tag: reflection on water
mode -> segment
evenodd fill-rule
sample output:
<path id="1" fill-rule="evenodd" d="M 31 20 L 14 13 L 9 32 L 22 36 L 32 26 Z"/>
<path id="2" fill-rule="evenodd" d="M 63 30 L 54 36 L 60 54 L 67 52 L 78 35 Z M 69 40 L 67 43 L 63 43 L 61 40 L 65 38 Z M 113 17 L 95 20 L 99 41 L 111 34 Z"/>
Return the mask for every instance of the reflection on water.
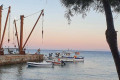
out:
<path id="1" fill-rule="evenodd" d="M 22 76 L 23 72 L 23 69 L 21 68 L 25 67 L 26 64 L 17 64 L 15 65 L 9 65 L 0 67 L 0 80 L 23 80 Z"/>
<path id="2" fill-rule="evenodd" d="M 65 64 L 67 65 L 63 66 L 56 66 L 53 68 L 28 68 L 26 64 L 20 64 L 5 66 L 0 67 L 0 80 L 118 80 L 117 75 L 113 61 L 112 57 L 110 52 L 81 52 L 81 56 L 83 56 L 85 57 L 85 61 L 83 62 L 72 63 L 70 62 Z"/>
<path id="3" fill-rule="evenodd" d="M 22 76 L 23 72 L 22 69 L 22 65 L 20 65 L 19 67 L 18 65 L 17 72 L 16 76 L 17 74 L 17 80 L 22 80 Z"/>

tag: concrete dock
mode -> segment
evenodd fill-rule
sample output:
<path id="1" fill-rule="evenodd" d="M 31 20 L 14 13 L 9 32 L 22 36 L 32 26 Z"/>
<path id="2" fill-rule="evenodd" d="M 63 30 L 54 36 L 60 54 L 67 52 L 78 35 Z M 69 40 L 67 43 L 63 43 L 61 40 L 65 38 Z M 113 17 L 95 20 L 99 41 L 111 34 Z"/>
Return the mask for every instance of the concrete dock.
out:
<path id="1" fill-rule="evenodd" d="M 41 54 L 27 54 L 25 55 L 0 55 L 0 65 L 7 65 L 11 64 L 24 63 L 30 61 L 42 61 L 43 59 L 43 55 Z"/>

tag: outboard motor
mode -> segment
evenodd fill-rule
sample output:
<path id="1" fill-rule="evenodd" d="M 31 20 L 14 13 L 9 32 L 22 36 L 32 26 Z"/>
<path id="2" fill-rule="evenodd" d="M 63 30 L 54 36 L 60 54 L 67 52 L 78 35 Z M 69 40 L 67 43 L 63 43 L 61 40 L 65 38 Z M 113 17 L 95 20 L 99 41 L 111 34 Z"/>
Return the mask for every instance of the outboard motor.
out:
<path id="1" fill-rule="evenodd" d="M 61 66 L 64 66 L 65 64 L 65 63 L 62 59 L 61 61 Z"/>

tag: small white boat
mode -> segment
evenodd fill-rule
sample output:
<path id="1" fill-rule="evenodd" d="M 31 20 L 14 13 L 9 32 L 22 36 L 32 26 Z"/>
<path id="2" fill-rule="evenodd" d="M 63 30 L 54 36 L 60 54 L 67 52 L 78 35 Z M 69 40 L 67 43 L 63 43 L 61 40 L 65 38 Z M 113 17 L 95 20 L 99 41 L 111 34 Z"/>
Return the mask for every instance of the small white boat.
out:
<path id="1" fill-rule="evenodd" d="M 61 61 L 68 62 L 83 62 L 84 61 L 84 57 L 76 57 L 78 58 L 70 57 L 64 57 L 59 59 L 61 60 L 59 61 L 63 60 Z"/>
<path id="2" fill-rule="evenodd" d="M 53 67 L 54 66 L 53 63 L 41 62 L 42 63 L 34 62 L 27 62 L 28 67 L 43 67 L 41 68 L 48 67 Z"/>

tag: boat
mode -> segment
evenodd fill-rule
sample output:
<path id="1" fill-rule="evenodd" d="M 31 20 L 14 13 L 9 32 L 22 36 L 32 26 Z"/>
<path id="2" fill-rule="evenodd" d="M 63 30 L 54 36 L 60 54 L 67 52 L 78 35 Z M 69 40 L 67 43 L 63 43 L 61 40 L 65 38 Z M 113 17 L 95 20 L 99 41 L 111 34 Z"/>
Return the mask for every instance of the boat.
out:
<path id="1" fill-rule="evenodd" d="M 84 61 L 84 57 L 76 57 L 78 58 L 74 58 L 73 61 L 76 62 L 83 62 Z"/>
<path id="2" fill-rule="evenodd" d="M 65 52 L 65 51 L 60 55 L 59 59 L 60 57 L 60 61 L 63 60 L 61 61 L 68 62 L 83 62 L 84 61 L 84 57 L 80 56 L 79 57 L 80 53 L 78 52 L 73 52 L 75 53 L 74 57 L 72 52 Z M 72 54 L 72 55 L 71 56 L 71 54 Z"/>
<path id="3" fill-rule="evenodd" d="M 53 65 L 65 66 L 63 65 L 65 65 L 64 61 L 62 61 L 58 60 L 58 61 L 54 59 L 55 60 L 47 60 L 45 61 L 49 63 L 53 63 Z"/>
<path id="4" fill-rule="evenodd" d="M 76 52 L 68 51 L 70 52 L 64 51 L 61 53 L 55 53 L 55 57 L 52 57 L 52 59 L 48 59 L 50 58 L 46 59 L 46 62 L 52 62 L 56 65 L 60 64 L 61 61 L 66 62 L 84 62 L 84 57 L 80 56 L 80 52 Z"/>
<path id="5" fill-rule="evenodd" d="M 60 62 L 51 62 L 55 65 L 63 66 L 67 64 L 63 61 L 58 61 Z"/>
<path id="6" fill-rule="evenodd" d="M 62 61 L 67 62 L 76 62 L 74 61 L 79 62 L 84 61 L 84 57 L 80 56 L 82 57 L 75 57 L 77 58 L 73 57 L 64 57 L 60 58 L 60 62 L 62 59 Z"/>
<path id="7" fill-rule="evenodd" d="M 55 65 L 61 65 L 61 62 L 51 62 Z"/>
<path id="8" fill-rule="evenodd" d="M 28 67 L 42 67 L 40 68 L 49 67 L 47 68 L 51 67 L 52 68 L 54 66 L 53 63 L 41 62 L 27 62 Z"/>

